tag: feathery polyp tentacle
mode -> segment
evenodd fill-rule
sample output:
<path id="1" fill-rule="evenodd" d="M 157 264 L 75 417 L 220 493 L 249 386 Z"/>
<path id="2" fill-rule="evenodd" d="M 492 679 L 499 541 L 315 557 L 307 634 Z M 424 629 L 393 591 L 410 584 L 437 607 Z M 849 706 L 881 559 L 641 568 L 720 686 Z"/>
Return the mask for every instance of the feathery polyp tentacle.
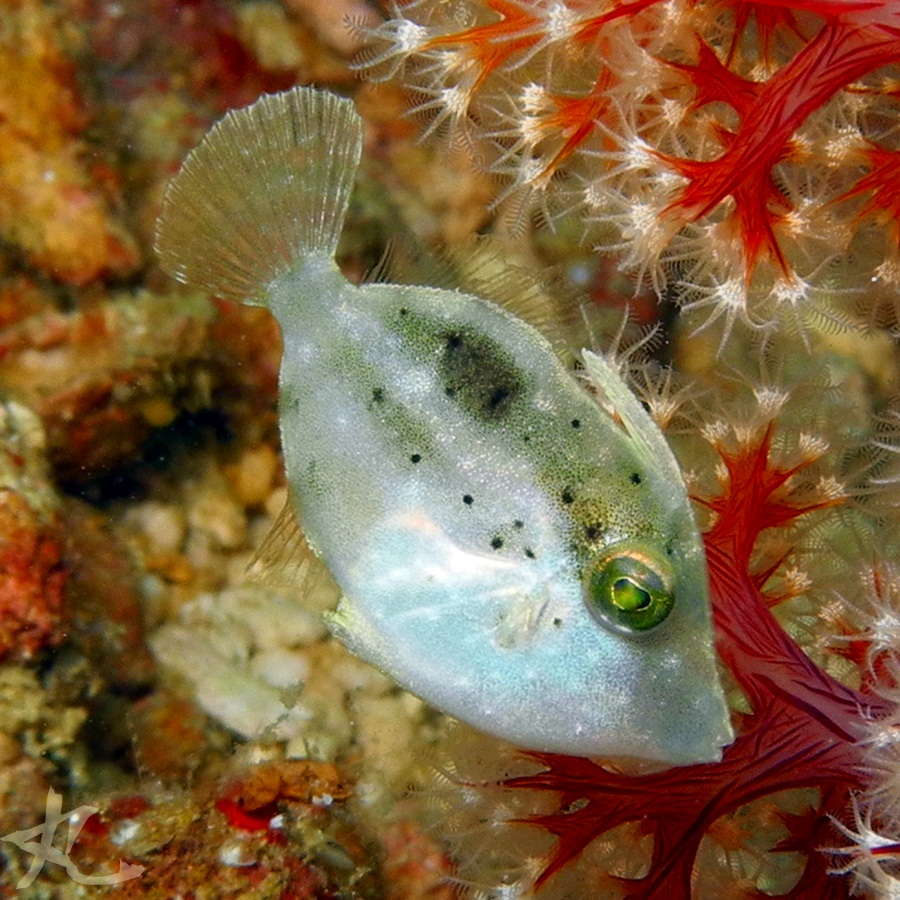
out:
<path id="1" fill-rule="evenodd" d="M 264 96 L 249 107 L 226 114 L 188 157 L 167 188 L 157 229 L 156 248 L 164 268 L 180 281 L 230 299 L 265 305 L 268 287 L 274 279 L 298 266 L 304 257 L 332 258 L 338 243 L 362 149 L 363 125 L 349 100 L 327 93 L 296 88 L 283 93 Z"/>

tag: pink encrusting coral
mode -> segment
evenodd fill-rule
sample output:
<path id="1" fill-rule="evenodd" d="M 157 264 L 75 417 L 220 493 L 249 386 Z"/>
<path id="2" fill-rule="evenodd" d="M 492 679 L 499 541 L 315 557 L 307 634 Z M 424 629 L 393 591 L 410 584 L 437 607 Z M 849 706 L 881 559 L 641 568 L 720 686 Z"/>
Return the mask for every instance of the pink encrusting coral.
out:
<path id="1" fill-rule="evenodd" d="M 377 29 L 365 66 L 372 78 L 399 76 L 414 92 L 416 108 L 431 115 L 430 131 L 446 126 L 469 140 L 489 168 L 507 181 L 500 198 L 514 197 L 520 213 L 538 209 L 550 223 L 576 216 L 589 243 L 622 253 L 625 265 L 661 292 L 672 287 L 685 308 L 702 310 L 707 319 L 722 318 L 726 332 L 739 320 L 758 327 L 786 311 L 802 325 L 809 314 L 845 321 L 849 316 L 834 303 L 862 283 L 880 282 L 886 294 L 900 285 L 900 252 L 892 219 L 896 206 L 896 181 L 889 172 L 898 150 L 896 66 L 900 59 L 900 18 L 895 4 L 881 0 L 808 0 L 792 3 L 571 0 L 466 0 L 458 5 L 418 0 L 394 5 L 392 17 Z"/>
<path id="2" fill-rule="evenodd" d="M 57 521 L 44 522 L 39 512 L 30 505 L 26 497 L 5 485 L 0 492 L 0 599 L 0 658 L 29 658 L 45 647 L 58 644 L 64 631 L 63 612 L 66 574 L 61 557 L 62 539 Z"/>

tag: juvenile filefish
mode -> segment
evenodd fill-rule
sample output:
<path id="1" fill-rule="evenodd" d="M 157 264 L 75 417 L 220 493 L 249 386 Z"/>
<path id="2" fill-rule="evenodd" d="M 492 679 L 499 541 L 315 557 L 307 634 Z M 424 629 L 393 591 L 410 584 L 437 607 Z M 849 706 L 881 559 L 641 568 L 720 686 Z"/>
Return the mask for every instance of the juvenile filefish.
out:
<path id="1" fill-rule="evenodd" d="M 718 760 L 733 734 L 716 669 L 703 549 L 679 469 L 662 435 L 605 359 L 585 351 L 583 361 L 603 404 L 575 379 L 539 332 L 502 307 L 460 291 L 379 283 L 350 284 L 334 260 L 362 147 L 362 123 L 349 101 L 311 89 L 296 88 L 226 115 L 191 153 L 167 189 L 156 244 L 164 266 L 175 278 L 224 297 L 270 308 L 281 325 L 284 347 L 280 376 L 280 424 L 289 485 L 306 540 L 330 570 L 344 594 L 329 627 L 349 648 L 438 709 L 524 748 L 586 756 L 627 755 L 674 764 Z"/>

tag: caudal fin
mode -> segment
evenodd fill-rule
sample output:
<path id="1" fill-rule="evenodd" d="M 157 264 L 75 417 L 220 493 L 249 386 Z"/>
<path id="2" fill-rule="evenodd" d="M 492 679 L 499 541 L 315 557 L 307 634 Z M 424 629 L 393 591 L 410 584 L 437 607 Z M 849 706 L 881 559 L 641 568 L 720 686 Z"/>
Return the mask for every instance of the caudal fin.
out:
<path id="1" fill-rule="evenodd" d="M 164 268 L 179 281 L 224 297 L 264 306 L 268 286 L 276 277 L 295 267 L 305 256 L 334 257 L 362 148 L 362 122 L 350 101 L 316 89 L 296 87 L 286 92 L 264 96 L 247 108 L 227 113 L 209 132 L 185 160 L 179 173 L 169 182 L 157 226 L 156 248 Z"/>

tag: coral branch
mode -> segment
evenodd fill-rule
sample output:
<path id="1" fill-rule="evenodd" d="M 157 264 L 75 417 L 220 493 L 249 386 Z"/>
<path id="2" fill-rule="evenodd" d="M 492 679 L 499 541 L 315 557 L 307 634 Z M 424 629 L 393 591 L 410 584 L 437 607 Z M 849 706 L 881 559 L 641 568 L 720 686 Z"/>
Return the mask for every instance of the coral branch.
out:
<path id="1" fill-rule="evenodd" d="M 510 60 L 534 47 L 541 39 L 539 27 L 540 19 L 529 12 L 528 5 L 507 0 L 485 0 L 486 5 L 499 16 L 499 20 L 488 24 L 474 26 L 465 30 L 437 36 L 424 43 L 421 49 L 425 52 L 441 48 L 456 47 L 461 55 L 460 66 L 473 65 L 477 72 L 469 90 L 473 94 L 493 72 L 506 64 Z"/>
<path id="2" fill-rule="evenodd" d="M 699 56 L 697 65 L 670 63 L 671 67 L 684 73 L 697 92 L 690 108 L 696 110 L 708 103 L 720 101 L 730 104 L 742 118 L 746 118 L 760 94 L 761 85 L 732 73 L 719 59 L 714 50 L 701 40 L 699 48 Z"/>
<path id="3" fill-rule="evenodd" d="M 589 760 L 545 754 L 529 754 L 548 768 L 540 774 L 509 779 L 504 786 L 561 793 L 561 809 L 580 797 L 583 804 L 573 812 L 561 812 L 530 818 L 527 823 L 545 828 L 557 837 L 556 847 L 537 883 L 538 888 L 603 833 L 627 822 L 651 823 L 655 841 L 650 873 L 633 885 L 628 897 L 641 900 L 653 897 L 689 897 L 691 872 L 700 842 L 715 820 L 762 796 L 792 788 L 834 786 L 841 790 L 827 794 L 830 802 L 815 811 L 815 819 L 825 818 L 826 810 L 843 810 L 851 785 L 860 786 L 859 753 L 853 744 L 840 739 L 801 710 L 775 700 L 727 750 L 720 764 L 687 766 L 636 777 L 613 772 Z M 822 862 L 811 856 L 809 864 L 823 869 Z M 796 889 L 789 896 L 805 896 Z"/>
<path id="4" fill-rule="evenodd" d="M 876 145 L 872 145 L 864 151 L 865 160 L 870 170 L 854 187 L 845 193 L 841 199 L 845 199 L 866 194 L 870 195 L 857 215 L 857 219 L 871 218 L 883 225 L 887 230 L 895 249 L 900 251 L 900 153 L 884 149 Z"/>
<path id="5" fill-rule="evenodd" d="M 661 0 L 634 0 L 630 3 L 616 2 L 611 4 L 611 8 L 600 14 L 580 21 L 575 37 L 580 43 L 589 44 L 596 40 L 607 24 L 616 20 L 626 18 L 632 18 L 644 10 L 658 4 Z"/>
<path id="6" fill-rule="evenodd" d="M 730 195 L 735 202 L 736 229 L 743 245 L 745 278 L 749 280 L 761 256 L 772 258 L 786 276 L 790 270 L 773 231 L 788 207 L 770 178 L 773 167 L 791 154 L 787 142 L 813 111 L 820 108 L 840 89 L 870 71 L 900 59 L 900 37 L 890 31 L 854 27 L 839 22 L 826 24 L 793 60 L 762 86 L 751 104 L 744 93 L 735 92 L 734 78 L 724 81 L 718 96 L 731 102 L 742 116 L 741 126 L 722 155 L 710 162 L 659 156 L 688 181 L 664 211 L 683 225 L 705 216 Z M 705 69 L 701 66 L 680 68 L 695 78 L 699 98 L 710 96 L 708 73 Z"/>
<path id="7" fill-rule="evenodd" d="M 874 171 L 856 191 L 861 148 L 876 142 L 888 153 L 897 153 L 900 134 L 889 123 L 896 118 L 896 89 L 891 79 L 873 74 L 900 61 L 900 11 L 886 0 L 719 0 L 707 3 L 648 0 L 462 0 L 458 5 L 419 0 L 372 34 L 386 47 L 373 55 L 367 67 L 408 76 L 431 120 L 426 135 L 446 125 L 462 132 L 490 170 L 508 180 L 498 199 L 517 196 L 516 216 L 540 212 L 544 222 L 558 223 L 573 215 L 581 220 L 587 241 L 622 254 L 622 267 L 649 281 L 660 295 L 670 286 L 683 307 L 722 322 L 725 340 L 738 320 L 751 328 L 767 327 L 783 312 L 806 328 L 801 308 L 818 312 L 842 294 L 878 279 L 890 288 L 900 279 L 896 227 L 887 183 Z M 873 226 L 888 232 L 888 245 L 864 240 L 875 252 L 859 253 L 858 233 Z M 867 206 L 842 202 L 863 192 L 872 195 Z M 882 319 L 878 296 L 866 301 Z M 528 105 L 538 95 L 545 103 L 537 112 Z"/>

